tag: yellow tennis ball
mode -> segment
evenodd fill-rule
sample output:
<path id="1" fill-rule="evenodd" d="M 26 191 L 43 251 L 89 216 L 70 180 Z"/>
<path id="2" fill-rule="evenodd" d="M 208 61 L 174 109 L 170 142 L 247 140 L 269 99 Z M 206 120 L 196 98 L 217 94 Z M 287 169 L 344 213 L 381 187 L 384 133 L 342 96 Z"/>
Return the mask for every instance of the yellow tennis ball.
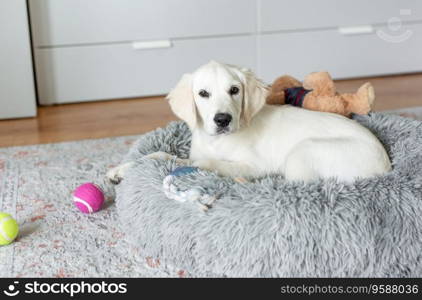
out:
<path id="1" fill-rule="evenodd" d="M 18 224 L 17 223 L 9 214 L 0 212 L 0 245 L 7 245 L 11 243 L 17 237 L 19 230 Z"/>

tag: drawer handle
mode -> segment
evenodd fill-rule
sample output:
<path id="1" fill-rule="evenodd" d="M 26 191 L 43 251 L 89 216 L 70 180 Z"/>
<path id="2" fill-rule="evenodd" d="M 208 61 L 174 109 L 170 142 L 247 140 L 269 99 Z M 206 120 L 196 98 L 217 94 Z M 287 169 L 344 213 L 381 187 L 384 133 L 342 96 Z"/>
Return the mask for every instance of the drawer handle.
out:
<path id="1" fill-rule="evenodd" d="M 132 46 L 134 50 L 142 50 L 151 49 L 164 48 L 168 48 L 172 47 L 172 42 L 169 40 L 157 40 L 155 41 L 148 41 L 136 42 L 132 42 Z"/>
<path id="2" fill-rule="evenodd" d="M 362 25 L 358 26 L 354 26 L 342 27 L 338 27 L 338 32 L 343 35 L 354 35 L 365 34 L 369 34 L 374 32 L 374 29 L 372 25 Z"/>

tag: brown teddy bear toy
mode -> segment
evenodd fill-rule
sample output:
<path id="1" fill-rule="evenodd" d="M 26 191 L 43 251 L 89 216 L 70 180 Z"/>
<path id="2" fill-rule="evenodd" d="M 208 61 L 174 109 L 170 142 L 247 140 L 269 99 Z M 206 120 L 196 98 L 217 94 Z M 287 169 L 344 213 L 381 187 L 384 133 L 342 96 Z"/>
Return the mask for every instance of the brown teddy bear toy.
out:
<path id="1" fill-rule="evenodd" d="M 369 113 L 374 102 L 375 96 L 373 86 L 368 82 L 361 86 L 356 93 L 351 93 L 339 94 L 336 90 L 332 79 L 328 72 L 315 72 L 306 76 L 302 84 L 294 78 L 288 75 L 281 76 L 275 80 L 271 87 L 271 91 L 267 99 L 267 104 L 272 104 L 276 105 L 289 104 L 312 110 L 335 113 L 350 117 L 351 113 L 361 114 L 365 114 Z"/>

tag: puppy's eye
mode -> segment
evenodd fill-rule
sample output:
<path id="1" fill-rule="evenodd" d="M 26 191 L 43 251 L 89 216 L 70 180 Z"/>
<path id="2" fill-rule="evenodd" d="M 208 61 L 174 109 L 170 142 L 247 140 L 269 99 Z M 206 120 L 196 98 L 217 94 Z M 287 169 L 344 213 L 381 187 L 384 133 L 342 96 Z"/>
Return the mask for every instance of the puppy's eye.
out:
<path id="1" fill-rule="evenodd" d="M 231 95 L 235 95 L 239 93 L 239 88 L 235 86 L 232 86 L 229 91 L 230 96 Z"/>
<path id="2" fill-rule="evenodd" d="M 209 98 L 210 94 L 206 91 L 204 90 L 200 90 L 198 94 L 200 94 L 198 95 L 204 98 Z"/>

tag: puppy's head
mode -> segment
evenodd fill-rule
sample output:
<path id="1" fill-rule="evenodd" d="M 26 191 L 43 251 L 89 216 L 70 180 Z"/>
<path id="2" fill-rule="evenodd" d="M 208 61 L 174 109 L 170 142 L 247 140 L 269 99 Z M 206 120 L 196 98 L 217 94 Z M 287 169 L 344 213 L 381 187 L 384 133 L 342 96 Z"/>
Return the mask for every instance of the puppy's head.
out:
<path id="1" fill-rule="evenodd" d="M 199 127 L 203 129 L 207 134 L 212 135 L 229 134 L 234 132 L 243 126 L 247 126 L 255 114 L 261 109 L 265 102 L 268 91 L 264 83 L 257 79 L 254 74 L 250 71 L 233 66 L 219 63 L 213 61 L 201 67 L 192 74 L 185 74 L 176 86 L 167 97 L 174 113 L 188 124 L 191 129 Z"/>

